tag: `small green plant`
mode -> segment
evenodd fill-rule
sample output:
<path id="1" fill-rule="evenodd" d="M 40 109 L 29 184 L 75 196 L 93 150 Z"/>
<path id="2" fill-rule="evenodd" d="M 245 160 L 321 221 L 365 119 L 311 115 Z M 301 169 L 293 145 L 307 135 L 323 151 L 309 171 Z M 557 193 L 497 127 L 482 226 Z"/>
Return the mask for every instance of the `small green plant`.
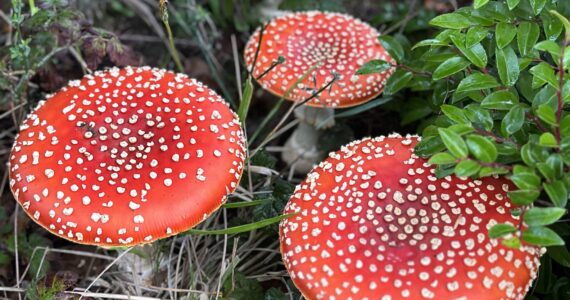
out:
<path id="1" fill-rule="evenodd" d="M 420 41 L 410 48 L 389 37 L 384 37 L 387 48 L 399 61 L 398 70 L 387 84 L 388 93 L 392 94 L 405 88 L 414 90 L 423 96 L 437 114 L 422 123 L 424 140 L 415 148 L 419 156 L 430 157 L 429 162 L 437 165 L 438 176 L 445 176 L 454 173 L 460 177 L 502 175 L 510 179 L 516 188 L 511 188 L 509 195 L 513 203 L 520 206 L 510 212 L 521 216 L 522 224 L 497 224 L 489 230 L 490 237 L 499 238 L 508 246 L 518 247 L 523 239 L 526 243 L 542 246 L 564 245 L 562 227 L 551 226 L 565 216 L 570 190 L 570 113 L 566 110 L 570 99 L 570 53 L 569 46 L 570 22 L 562 15 L 570 9 L 567 1 L 547 0 L 508 0 L 500 1 L 476 0 L 473 5 L 433 18 L 430 24 L 441 29 L 433 38 Z M 392 67 L 383 61 L 371 61 L 363 66 L 359 73 L 377 72 Z"/>

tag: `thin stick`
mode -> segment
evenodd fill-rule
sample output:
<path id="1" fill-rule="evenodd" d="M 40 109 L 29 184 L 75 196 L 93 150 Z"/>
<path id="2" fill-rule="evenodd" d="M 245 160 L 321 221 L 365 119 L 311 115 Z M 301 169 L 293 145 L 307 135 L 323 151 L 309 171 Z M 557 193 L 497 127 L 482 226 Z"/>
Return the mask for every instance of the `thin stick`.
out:
<path id="1" fill-rule="evenodd" d="M 79 293 L 80 297 L 79 300 L 83 299 L 84 296 L 93 297 L 85 294 L 92 294 L 87 292 L 89 291 L 89 290 L 104 274 L 125 255 L 130 252 L 133 248 L 134 247 L 129 247 L 131 248 L 128 248 L 115 259 L 108 265 L 105 268 L 88 286 L 84 291 L 83 293 Z M 134 299 L 132 298 L 114 298 L 117 299 Z"/>
<path id="2" fill-rule="evenodd" d="M 16 284 L 16 288 L 20 288 L 20 278 L 19 261 L 18 240 L 18 222 L 19 206 L 18 203 L 15 207 L 14 216 L 14 240 L 15 262 Z M 22 299 L 21 294 L 18 293 L 18 296 L 19 300 L 21 300 Z"/>

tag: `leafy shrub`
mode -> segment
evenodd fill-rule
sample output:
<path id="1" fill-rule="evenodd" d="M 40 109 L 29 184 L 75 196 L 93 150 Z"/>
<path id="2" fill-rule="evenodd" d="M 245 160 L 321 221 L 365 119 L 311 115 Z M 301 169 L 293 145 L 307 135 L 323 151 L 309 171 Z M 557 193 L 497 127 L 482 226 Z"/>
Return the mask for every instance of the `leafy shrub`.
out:
<path id="1" fill-rule="evenodd" d="M 492 237 L 505 237 L 502 242 L 515 248 L 520 244 L 519 235 L 527 243 L 544 246 L 564 245 L 564 240 L 549 226 L 565 216 L 570 190 L 570 115 L 565 107 L 570 100 L 570 81 L 567 72 L 570 67 L 570 51 L 567 51 L 570 23 L 563 15 L 570 7 L 567 1 L 545 0 L 510 0 L 500 1 L 478 0 L 471 6 L 433 18 L 429 24 L 443 29 L 430 39 L 422 40 L 409 49 L 389 37 L 382 38 L 386 47 L 399 61 L 398 70 L 387 84 L 388 93 L 392 94 L 405 88 L 420 91 L 432 107 L 440 108 L 440 113 L 423 123 L 423 140 L 416 148 L 416 154 L 430 158 L 430 162 L 438 165 L 438 175 L 479 176 L 504 175 L 511 179 L 516 188 L 508 193 L 512 201 L 521 207 L 511 212 L 520 215 L 527 227 L 499 223 L 489 230 Z M 385 61 L 371 61 L 362 67 L 361 74 L 385 70 L 391 66 Z"/>

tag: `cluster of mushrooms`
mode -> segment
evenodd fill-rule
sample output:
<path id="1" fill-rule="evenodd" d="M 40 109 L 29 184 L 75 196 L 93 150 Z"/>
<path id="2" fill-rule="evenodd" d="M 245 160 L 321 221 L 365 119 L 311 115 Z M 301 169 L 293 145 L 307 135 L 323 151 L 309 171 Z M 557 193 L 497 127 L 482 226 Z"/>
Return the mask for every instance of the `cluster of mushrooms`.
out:
<path id="1" fill-rule="evenodd" d="M 238 185 L 244 168 L 246 142 L 240 121 L 224 100 L 210 88 L 184 75 L 149 67 L 128 67 L 99 71 L 75 81 L 40 103 L 24 122 L 10 155 L 10 186 L 15 198 L 33 220 L 52 233 L 73 242 L 99 246 L 132 246 L 171 236 L 195 226 L 221 206 Z M 350 143 L 315 166 L 294 192 L 283 213 L 294 215 L 280 223 L 280 238 L 283 261 L 293 281 L 306 299 L 522 299 L 536 276 L 543 249 L 528 245 L 509 249 L 487 235 L 488 229 L 496 223 L 520 224 L 520 219 L 509 212 L 513 207 L 506 195 L 512 185 L 507 179 L 490 177 L 477 180 L 452 176 L 436 178 L 434 168 L 412 152 L 420 137 L 395 135 L 367 138 Z M 245 58 L 248 69 L 264 89 L 293 101 L 306 101 L 297 114 L 303 121 L 287 143 L 293 149 L 282 156 L 286 162 L 302 161 L 311 167 L 322 159 L 314 144 L 319 132 L 311 116 L 323 116 L 330 121 L 332 109 L 361 104 L 379 95 L 393 68 L 382 74 L 354 75 L 357 69 L 372 58 L 393 62 L 378 40 L 379 33 L 372 27 L 347 15 L 312 11 L 278 17 L 253 34 L 246 47 Z M 331 82 L 330 86 L 313 97 L 318 89 Z M 283 63 L 270 68 L 281 57 L 286 58 Z M 305 79 L 294 88 L 295 82 L 305 74 Z"/>

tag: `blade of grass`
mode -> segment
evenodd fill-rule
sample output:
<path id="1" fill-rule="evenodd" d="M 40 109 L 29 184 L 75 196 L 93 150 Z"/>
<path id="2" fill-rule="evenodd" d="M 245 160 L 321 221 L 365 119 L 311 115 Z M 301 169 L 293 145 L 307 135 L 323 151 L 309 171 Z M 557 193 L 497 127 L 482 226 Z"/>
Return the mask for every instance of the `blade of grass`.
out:
<path id="1" fill-rule="evenodd" d="M 269 202 L 271 200 L 254 200 L 252 201 L 242 201 L 238 202 L 228 203 L 222 205 L 222 208 L 240 208 L 244 207 L 255 206 Z"/>
<path id="2" fill-rule="evenodd" d="M 243 96 L 241 100 L 240 105 L 238 109 L 238 116 L 242 123 L 243 124 L 245 125 L 245 123 L 247 115 L 251 101 L 253 92 L 253 86 L 251 76 L 248 76 L 248 78 L 245 84 L 244 90 L 243 92 Z"/>
<path id="3" fill-rule="evenodd" d="M 260 221 L 253 223 L 231 227 L 226 229 L 215 230 L 211 230 L 191 229 L 185 232 L 188 234 L 204 234 L 208 235 L 213 234 L 215 235 L 234 234 L 246 232 L 265 227 L 272 224 L 295 215 L 296 214 L 285 214 L 287 215 L 282 215 L 270 218 Z"/>
<path id="4" fill-rule="evenodd" d="M 160 7 L 161 18 L 167 32 L 168 39 L 169 43 L 169 51 L 177 67 L 178 71 L 182 73 L 184 72 L 184 68 L 182 64 L 175 45 L 173 36 L 171 28 L 169 24 L 169 18 L 167 5 L 168 1 L 164 0 L 160 0 L 159 8 Z"/>

